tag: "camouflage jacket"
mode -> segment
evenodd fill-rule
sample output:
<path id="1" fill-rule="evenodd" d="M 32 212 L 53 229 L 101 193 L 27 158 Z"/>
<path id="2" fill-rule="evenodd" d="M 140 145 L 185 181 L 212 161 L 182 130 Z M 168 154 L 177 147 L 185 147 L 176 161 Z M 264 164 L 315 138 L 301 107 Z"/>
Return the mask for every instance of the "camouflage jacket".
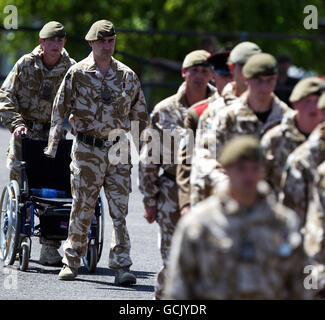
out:
<path id="1" fill-rule="evenodd" d="M 253 111 L 248 105 L 248 92 L 245 92 L 230 106 L 221 110 L 212 122 L 210 130 L 205 130 L 207 133 L 201 136 L 201 140 L 198 135 L 194 152 L 195 156 L 194 164 L 191 173 L 191 204 L 193 205 L 202 200 L 208 195 L 210 195 L 212 191 L 216 186 L 212 185 L 215 182 L 222 182 L 225 178 L 222 168 L 217 159 L 225 142 L 231 139 L 237 135 L 245 134 L 249 134 L 261 137 L 269 130 L 281 122 L 284 114 L 295 112 L 274 95 L 271 107 L 271 111 L 265 122 L 260 121 Z"/>
<path id="2" fill-rule="evenodd" d="M 45 153 L 49 156 L 55 156 L 62 127 L 63 121 L 67 115 L 70 115 L 69 120 L 74 134 L 81 132 L 103 139 L 108 139 L 112 131 L 119 129 L 129 132 L 131 128 L 131 121 L 139 121 L 139 136 L 148 124 L 148 117 L 145 100 L 138 77 L 130 68 L 112 57 L 110 68 L 104 77 L 97 67 L 91 51 L 88 57 L 71 67 L 65 77 L 61 85 L 54 101 L 49 140 L 48 146 Z"/>
<path id="3" fill-rule="evenodd" d="M 31 120 L 38 123 L 49 123 L 51 119 L 52 105 L 57 91 L 67 71 L 71 65 L 75 64 L 74 60 L 70 58 L 66 50 L 62 50 L 61 58 L 58 64 L 51 70 L 47 69 L 42 60 L 42 50 L 39 45 L 30 53 L 25 55 L 19 59 L 5 80 L 0 90 L 0 111 L 1 121 L 12 133 L 17 126 L 22 125 L 28 126 L 24 120 Z"/>
<path id="4" fill-rule="evenodd" d="M 180 220 L 174 235 L 172 242 L 166 286 L 166 297 L 175 299 L 304 299 L 308 297 L 303 285 L 303 275 L 302 270 L 306 263 L 306 258 L 303 253 L 300 234 L 298 229 L 299 219 L 295 213 L 276 202 L 271 198 L 266 198 L 265 193 L 260 193 L 256 203 L 250 207 L 242 207 L 223 190 L 218 196 L 214 195 L 199 204 Z"/>
<path id="5" fill-rule="evenodd" d="M 209 105 L 210 105 L 215 101 L 220 98 L 220 96 L 216 90 L 215 94 L 206 99 L 195 104 L 190 107 L 187 112 L 187 115 L 184 121 L 184 126 L 187 128 L 192 130 L 194 134 L 195 137 L 196 133 L 196 129 L 199 127 L 198 126 L 199 119 Z"/>
<path id="6" fill-rule="evenodd" d="M 283 204 L 295 211 L 299 215 L 302 222 L 304 222 L 308 206 L 309 199 L 311 198 L 312 186 L 316 170 L 319 164 L 325 160 L 325 140 L 323 137 L 322 130 L 325 130 L 325 122 L 316 127 L 305 142 L 299 146 L 291 153 L 287 159 L 281 179 L 281 186 L 282 194 L 279 196 Z"/>
<path id="7" fill-rule="evenodd" d="M 221 109 L 229 105 L 237 99 L 238 99 L 235 94 L 235 83 L 228 83 L 225 87 L 220 97 L 217 93 L 208 99 L 192 106 L 188 111 L 187 117 L 184 122 L 185 127 L 193 131 L 193 141 L 196 135 L 198 135 L 198 141 L 204 140 L 206 136 L 209 140 L 208 134 L 209 135 L 211 127 L 211 123 Z M 187 132 L 180 144 L 181 146 L 178 153 L 179 164 L 177 166 L 176 178 L 178 186 L 179 205 L 180 209 L 190 204 L 190 196 L 191 192 L 190 179 L 192 165 L 196 161 L 192 162 L 192 155 L 195 159 L 193 148 L 194 140 L 191 144 L 191 132 Z M 196 141 L 195 146 L 196 152 L 200 152 L 200 148 Z"/>
<path id="8" fill-rule="evenodd" d="M 226 85 L 223 90 L 221 94 L 222 99 L 218 99 L 218 102 L 212 103 L 213 101 L 211 102 L 202 114 L 199 120 L 199 122 L 197 128 L 200 129 L 204 129 L 206 128 L 211 129 L 211 124 L 213 120 L 222 107 L 230 105 L 238 99 L 238 98 L 235 93 L 235 90 L 236 86 L 235 82 L 231 82 Z"/>
<path id="9" fill-rule="evenodd" d="M 143 201 L 145 206 L 155 206 L 157 197 L 159 192 L 159 171 L 161 167 L 169 176 L 176 177 L 177 150 L 179 149 L 179 145 L 182 138 L 186 132 L 184 128 L 184 121 L 190 106 L 187 101 L 185 93 L 185 87 L 186 83 L 182 83 L 176 94 L 165 99 L 156 105 L 151 115 L 151 123 L 150 127 L 157 136 L 153 136 L 156 146 L 159 144 L 159 155 L 158 159 L 152 159 L 150 156 L 151 143 L 145 143 L 141 151 L 139 167 L 139 188 L 144 197 Z M 208 84 L 207 96 L 213 95 L 216 89 L 212 86 Z M 149 129 L 148 134 L 151 134 Z"/>
<path id="10" fill-rule="evenodd" d="M 277 194 L 279 194 L 281 189 L 280 186 L 282 173 L 288 156 L 293 151 L 301 144 L 307 140 L 307 138 L 297 127 L 295 120 L 296 113 L 286 113 L 280 124 L 270 130 L 262 137 L 261 142 L 265 156 L 266 161 L 265 166 L 265 172 L 267 180 L 272 186 Z"/>

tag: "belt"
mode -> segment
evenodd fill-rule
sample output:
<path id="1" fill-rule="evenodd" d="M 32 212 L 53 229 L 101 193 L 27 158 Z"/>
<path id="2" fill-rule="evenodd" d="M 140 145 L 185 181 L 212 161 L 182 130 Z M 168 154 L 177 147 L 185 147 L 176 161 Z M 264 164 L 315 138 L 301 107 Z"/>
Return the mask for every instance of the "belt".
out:
<path id="1" fill-rule="evenodd" d="M 25 123 L 26 123 L 28 128 L 32 130 L 42 131 L 43 130 L 50 130 L 51 124 L 50 122 L 44 123 L 39 123 L 32 120 L 26 119 L 24 119 Z"/>
<path id="2" fill-rule="evenodd" d="M 167 172 L 167 171 L 164 170 L 163 174 L 161 175 L 164 176 L 173 181 L 176 182 L 176 176 L 172 174 Z"/>
<path id="3" fill-rule="evenodd" d="M 112 141 L 105 139 L 97 138 L 91 135 L 86 134 L 81 132 L 80 131 L 77 135 L 78 142 L 79 141 L 80 141 L 88 145 L 98 147 L 98 148 L 102 148 L 106 147 L 106 148 L 110 147 L 118 142 L 120 138 L 119 136 L 114 140 L 116 141 Z"/>

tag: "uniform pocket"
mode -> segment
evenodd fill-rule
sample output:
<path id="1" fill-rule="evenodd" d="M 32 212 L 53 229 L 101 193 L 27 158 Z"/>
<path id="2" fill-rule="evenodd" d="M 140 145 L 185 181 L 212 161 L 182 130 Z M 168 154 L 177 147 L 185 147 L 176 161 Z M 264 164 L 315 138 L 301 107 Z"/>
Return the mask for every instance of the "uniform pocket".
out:
<path id="1" fill-rule="evenodd" d="M 77 82 L 76 85 L 75 108 L 74 112 L 76 116 L 90 122 L 96 118 L 96 114 L 99 106 L 101 97 L 100 92 L 89 86 L 82 83 Z"/>
<path id="2" fill-rule="evenodd" d="M 132 191 L 132 187 L 131 172 L 133 165 L 131 164 L 118 164 L 116 167 L 116 172 L 125 177 L 126 184 L 125 188 L 131 193 Z"/>

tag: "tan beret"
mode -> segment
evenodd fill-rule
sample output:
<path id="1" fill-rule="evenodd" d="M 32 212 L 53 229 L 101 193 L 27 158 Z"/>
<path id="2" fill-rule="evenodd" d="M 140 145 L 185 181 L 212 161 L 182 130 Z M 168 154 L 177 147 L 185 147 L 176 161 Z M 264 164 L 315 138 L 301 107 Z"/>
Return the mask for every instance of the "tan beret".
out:
<path id="1" fill-rule="evenodd" d="M 325 87 L 325 82 L 321 79 L 317 77 L 309 77 L 299 81 L 295 86 L 290 96 L 289 100 L 291 103 L 296 102 L 308 96 L 313 94 L 317 94 L 319 95 L 324 91 Z"/>
<path id="2" fill-rule="evenodd" d="M 244 76 L 248 79 L 261 75 L 272 75 L 277 74 L 277 62 L 275 58 L 271 55 L 267 53 L 260 53 L 250 57 L 245 64 L 242 71 Z"/>
<path id="3" fill-rule="evenodd" d="M 112 36 L 116 34 L 116 32 L 113 23 L 107 20 L 99 20 L 92 25 L 84 39 L 88 41 L 93 41 L 102 39 L 105 37 Z"/>
<path id="4" fill-rule="evenodd" d="M 53 37 L 65 37 L 66 35 L 66 33 L 63 25 L 60 23 L 56 21 L 51 21 L 47 23 L 46 23 L 40 31 L 39 33 L 39 37 L 42 39 L 45 39 Z"/>
<path id="5" fill-rule="evenodd" d="M 245 41 L 247 42 L 244 42 L 240 43 L 233 48 L 230 54 L 229 59 L 228 61 L 234 64 L 239 64 L 244 65 L 250 57 L 254 55 L 262 52 L 258 45 L 252 42 Z"/>
<path id="6" fill-rule="evenodd" d="M 188 68 L 197 65 L 208 65 L 208 63 L 207 59 L 210 55 L 210 53 L 208 51 L 204 50 L 195 50 L 186 55 L 184 60 L 183 63 L 182 68 Z"/>
<path id="7" fill-rule="evenodd" d="M 226 143 L 222 149 L 218 160 L 222 166 L 226 166 L 233 165 L 242 160 L 248 160 L 260 162 L 262 159 L 262 154 L 260 145 L 258 140 L 255 136 L 249 135 L 240 135 L 230 140 Z"/>

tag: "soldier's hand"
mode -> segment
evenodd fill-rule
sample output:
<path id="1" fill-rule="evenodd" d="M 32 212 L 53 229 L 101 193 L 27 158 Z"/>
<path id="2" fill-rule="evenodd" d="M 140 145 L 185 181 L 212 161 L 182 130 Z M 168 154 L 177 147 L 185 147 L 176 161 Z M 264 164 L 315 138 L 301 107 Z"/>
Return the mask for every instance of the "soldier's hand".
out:
<path id="1" fill-rule="evenodd" d="M 180 215 L 181 213 L 181 216 L 185 215 L 190 209 L 190 205 L 185 205 L 181 210 Z"/>
<path id="2" fill-rule="evenodd" d="M 24 126 L 23 125 L 16 127 L 13 133 L 15 138 L 17 139 L 21 139 L 22 134 L 27 134 L 28 129 Z"/>
<path id="3" fill-rule="evenodd" d="M 149 207 L 145 207 L 143 213 L 144 218 L 151 224 L 152 223 L 156 220 L 157 214 L 157 208 L 156 206 L 153 206 Z"/>

